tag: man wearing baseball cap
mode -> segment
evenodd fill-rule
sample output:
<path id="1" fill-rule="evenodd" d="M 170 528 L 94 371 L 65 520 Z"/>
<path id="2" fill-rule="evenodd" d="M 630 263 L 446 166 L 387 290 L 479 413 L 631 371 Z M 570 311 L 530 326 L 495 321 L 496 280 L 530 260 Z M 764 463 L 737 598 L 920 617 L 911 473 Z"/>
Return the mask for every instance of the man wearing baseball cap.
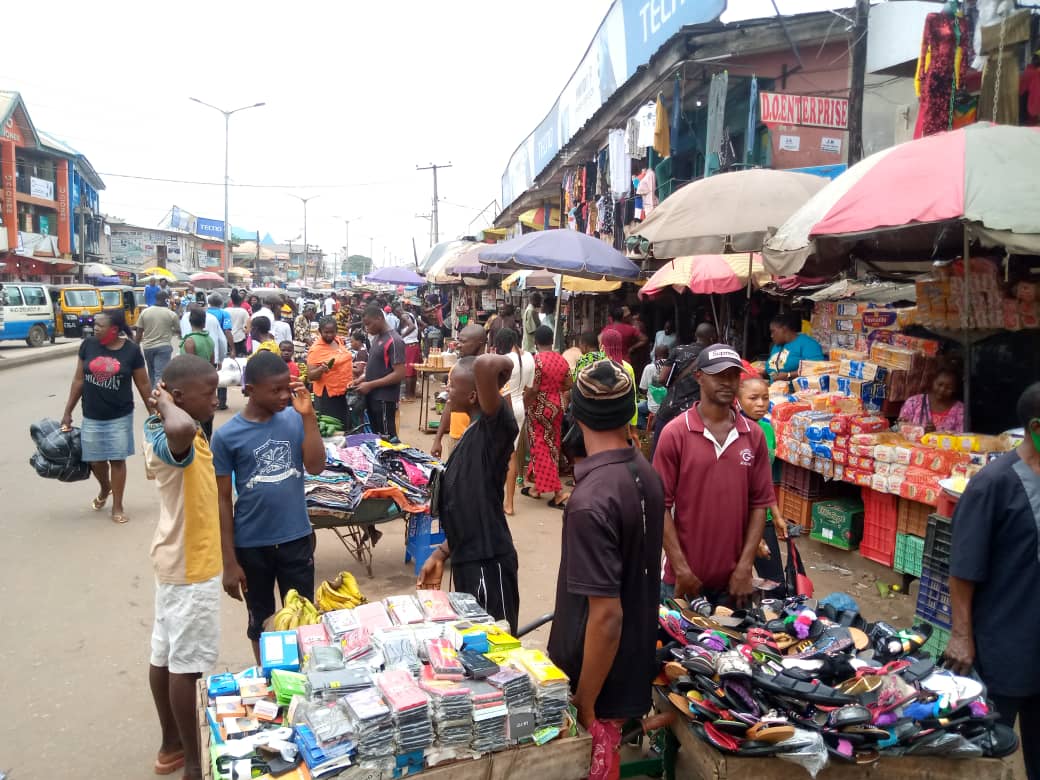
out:
<path id="1" fill-rule="evenodd" d="M 767 446 L 761 429 L 736 412 L 735 403 L 743 366 L 739 353 L 724 343 L 707 346 L 697 357 L 695 376 L 701 388 L 701 400 L 665 426 L 654 455 L 654 467 L 661 476 L 665 491 L 664 542 L 666 561 L 662 596 L 705 597 L 714 604 L 743 605 L 752 593 L 753 566 L 765 524 L 765 511 L 775 501 Z"/>
<path id="2" fill-rule="evenodd" d="M 652 681 L 658 669 L 654 654 L 665 499 L 658 475 L 629 440 L 629 424 L 635 399 L 634 382 L 620 365 L 604 358 L 579 371 L 571 391 L 571 413 L 582 434 L 584 457 L 574 465 L 575 487 L 564 514 L 554 619 L 547 647 L 552 658 L 570 677 L 579 721 L 593 736 L 594 767 L 611 771 L 590 773 L 590 777 L 617 777 L 622 724 L 628 719 L 641 717 L 650 709 Z"/>

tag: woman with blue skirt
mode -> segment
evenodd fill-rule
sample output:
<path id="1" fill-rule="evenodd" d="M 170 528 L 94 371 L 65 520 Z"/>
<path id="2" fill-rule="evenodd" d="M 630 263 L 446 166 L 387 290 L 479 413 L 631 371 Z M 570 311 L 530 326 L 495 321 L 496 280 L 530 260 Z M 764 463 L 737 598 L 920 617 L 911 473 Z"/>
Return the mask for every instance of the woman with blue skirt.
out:
<path id="1" fill-rule="evenodd" d="M 73 411 L 81 399 L 83 416 L 81 431 L 82 460 L 91 464 L 92 471 L 99 484 L 99 495 L 91 502 L 94 511 L 100 511 L 112 496 L 112 521 L 122 524 L 130 520 L 124 511 L 123 500 L 126 481 L 126 459 L 134 453 L 133 385 L 147 407 L 150 385 L 141 348 L 132 339 L 122 310 L 106 310 L 96 316 L 94 336 L 84 339 L 80 346 L 77 363 L 62 421 L 63 429 L 71 428 Z"/>

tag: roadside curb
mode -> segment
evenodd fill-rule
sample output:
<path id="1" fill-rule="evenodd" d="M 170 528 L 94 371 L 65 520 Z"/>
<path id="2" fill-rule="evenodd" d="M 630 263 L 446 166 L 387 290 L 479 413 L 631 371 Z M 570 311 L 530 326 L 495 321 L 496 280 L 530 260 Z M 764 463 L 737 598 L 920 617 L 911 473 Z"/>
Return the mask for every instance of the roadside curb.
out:
<path id="1" fill-rule="evenodd" d="M 79 341 L 52 345 L 36 348 L 30 348 L 9 357 L 0 355 L 0 371 L 14 368 L 25 365 L 38 363 L 76 354 L 80 345 Z"/>

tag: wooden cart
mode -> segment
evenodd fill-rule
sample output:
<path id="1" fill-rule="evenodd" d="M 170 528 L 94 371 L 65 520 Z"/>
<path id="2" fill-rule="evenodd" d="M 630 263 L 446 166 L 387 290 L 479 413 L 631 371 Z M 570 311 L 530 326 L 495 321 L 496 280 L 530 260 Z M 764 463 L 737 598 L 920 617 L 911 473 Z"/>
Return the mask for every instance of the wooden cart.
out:
<path id="1" fill-rule="evenodd" d="M 436 394 L 430 387 L 431 380 L 436 376 L 447 376 L 451 369 L 447 367 L 435 367 L 424 365 L 415 365 L 418 378 L 419 392 L 419 414 L 418 429 L 425 433 L 435 433 L 438 429 L 430 425 L 430 407 Z"/>
<path id="2" fill-rule="evenodd" d="M 742 758 L 724 754 L 701 740 L 690 727 L 689 722 L 668 699 L 660 689 L 654 689 L 654 705 L 659 712 L 675 712 L 678 716 L 669 731 L 672 740 L 676 741 L 683 754 L 679 762 L 693 771 L 689 777 L 701 780 L 788 780 L 794 777 L 807 777 L 807 773 L 796 765 L 776 757 Z M 929 756 L 883 757 L 877 763 L 870 765 L 856 765 L 832 762 L 817 776 L 818 780 L 1014 780 L 1011 759 L 946 759 Z"/>
<path id="3" fill-rule="evenodd" d="M 592 737 L 581 730 L 578 736 L 559 738 L 543 746 L 527 744 L 477 758 L 445 763 L 426 770 L 415 776 L 424 780 L 507 780 L 511 778 L 524 777 L 536 780 L 580 780 L 587 777 L 591 763 Z M 197 682 L 197 706 L 202 773 L 205 780 L 214 780 L 213 769 L 210 757 L 211 733 L 206 716 L 207 695 L 205 677 Z M 342 776 L 351 780 L 390 780 L 392 775 L 350 767 Z"/>

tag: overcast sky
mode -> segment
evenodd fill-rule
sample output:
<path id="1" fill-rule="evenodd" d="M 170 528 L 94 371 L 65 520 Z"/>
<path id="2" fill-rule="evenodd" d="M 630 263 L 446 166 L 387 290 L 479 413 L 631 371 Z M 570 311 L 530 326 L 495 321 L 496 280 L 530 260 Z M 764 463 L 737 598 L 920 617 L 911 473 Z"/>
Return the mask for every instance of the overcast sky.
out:
<path id="1" fill-rule="evenodd" d="M 480 210 L 500 198 L 500 177 L 512 151 L 546 114 L 585 51 L 609 5 L 609 0 L 523 0 L 465 0 L 365 2 L 185 0 L 171 5 L 114 0 L 87 3 L 56 0 L 44 15 L 30 3 L 8 4 L 4 11 L 5 40 L 0 88 L 21 92 L 33 122 L 83 152 L 106 180 L 102 211 L 142 225 L 156 226 L 173 203 L 201 217 L 223 218 L 223 187 L 123 178 L 117 175 L 218 183 L 223 181 L 223 116 L 189 100 L 190 96 L 229 109 L 262 101 L 267 104 L 231 118 L 230 177 L 236 184 L 291 185 L 287 188 L 231 187 L 231 223 L 285 241 L 303 233 L 303 207 L 292 195 L 317 196 L 308 206 L 308 239 L 330 253 L 341 249 L 345 239 L 344 217 L 350 219 L 350 253 L 368 254 L 371 237 L 376 260 L 411 261 L 413 238 L 421 258 L 429 244 L 429 222 L 415 215 L 430 213 L 432 174 L 414 169 L 432 162 L 454 166 L 439 173 L 442 240 L 488 226 L 497 209 Z M 730 0 L 726 20 L 772 15 L 771 0 Z M 777 0 L 783 13 L 851 5 L 837 0 Z"/>

